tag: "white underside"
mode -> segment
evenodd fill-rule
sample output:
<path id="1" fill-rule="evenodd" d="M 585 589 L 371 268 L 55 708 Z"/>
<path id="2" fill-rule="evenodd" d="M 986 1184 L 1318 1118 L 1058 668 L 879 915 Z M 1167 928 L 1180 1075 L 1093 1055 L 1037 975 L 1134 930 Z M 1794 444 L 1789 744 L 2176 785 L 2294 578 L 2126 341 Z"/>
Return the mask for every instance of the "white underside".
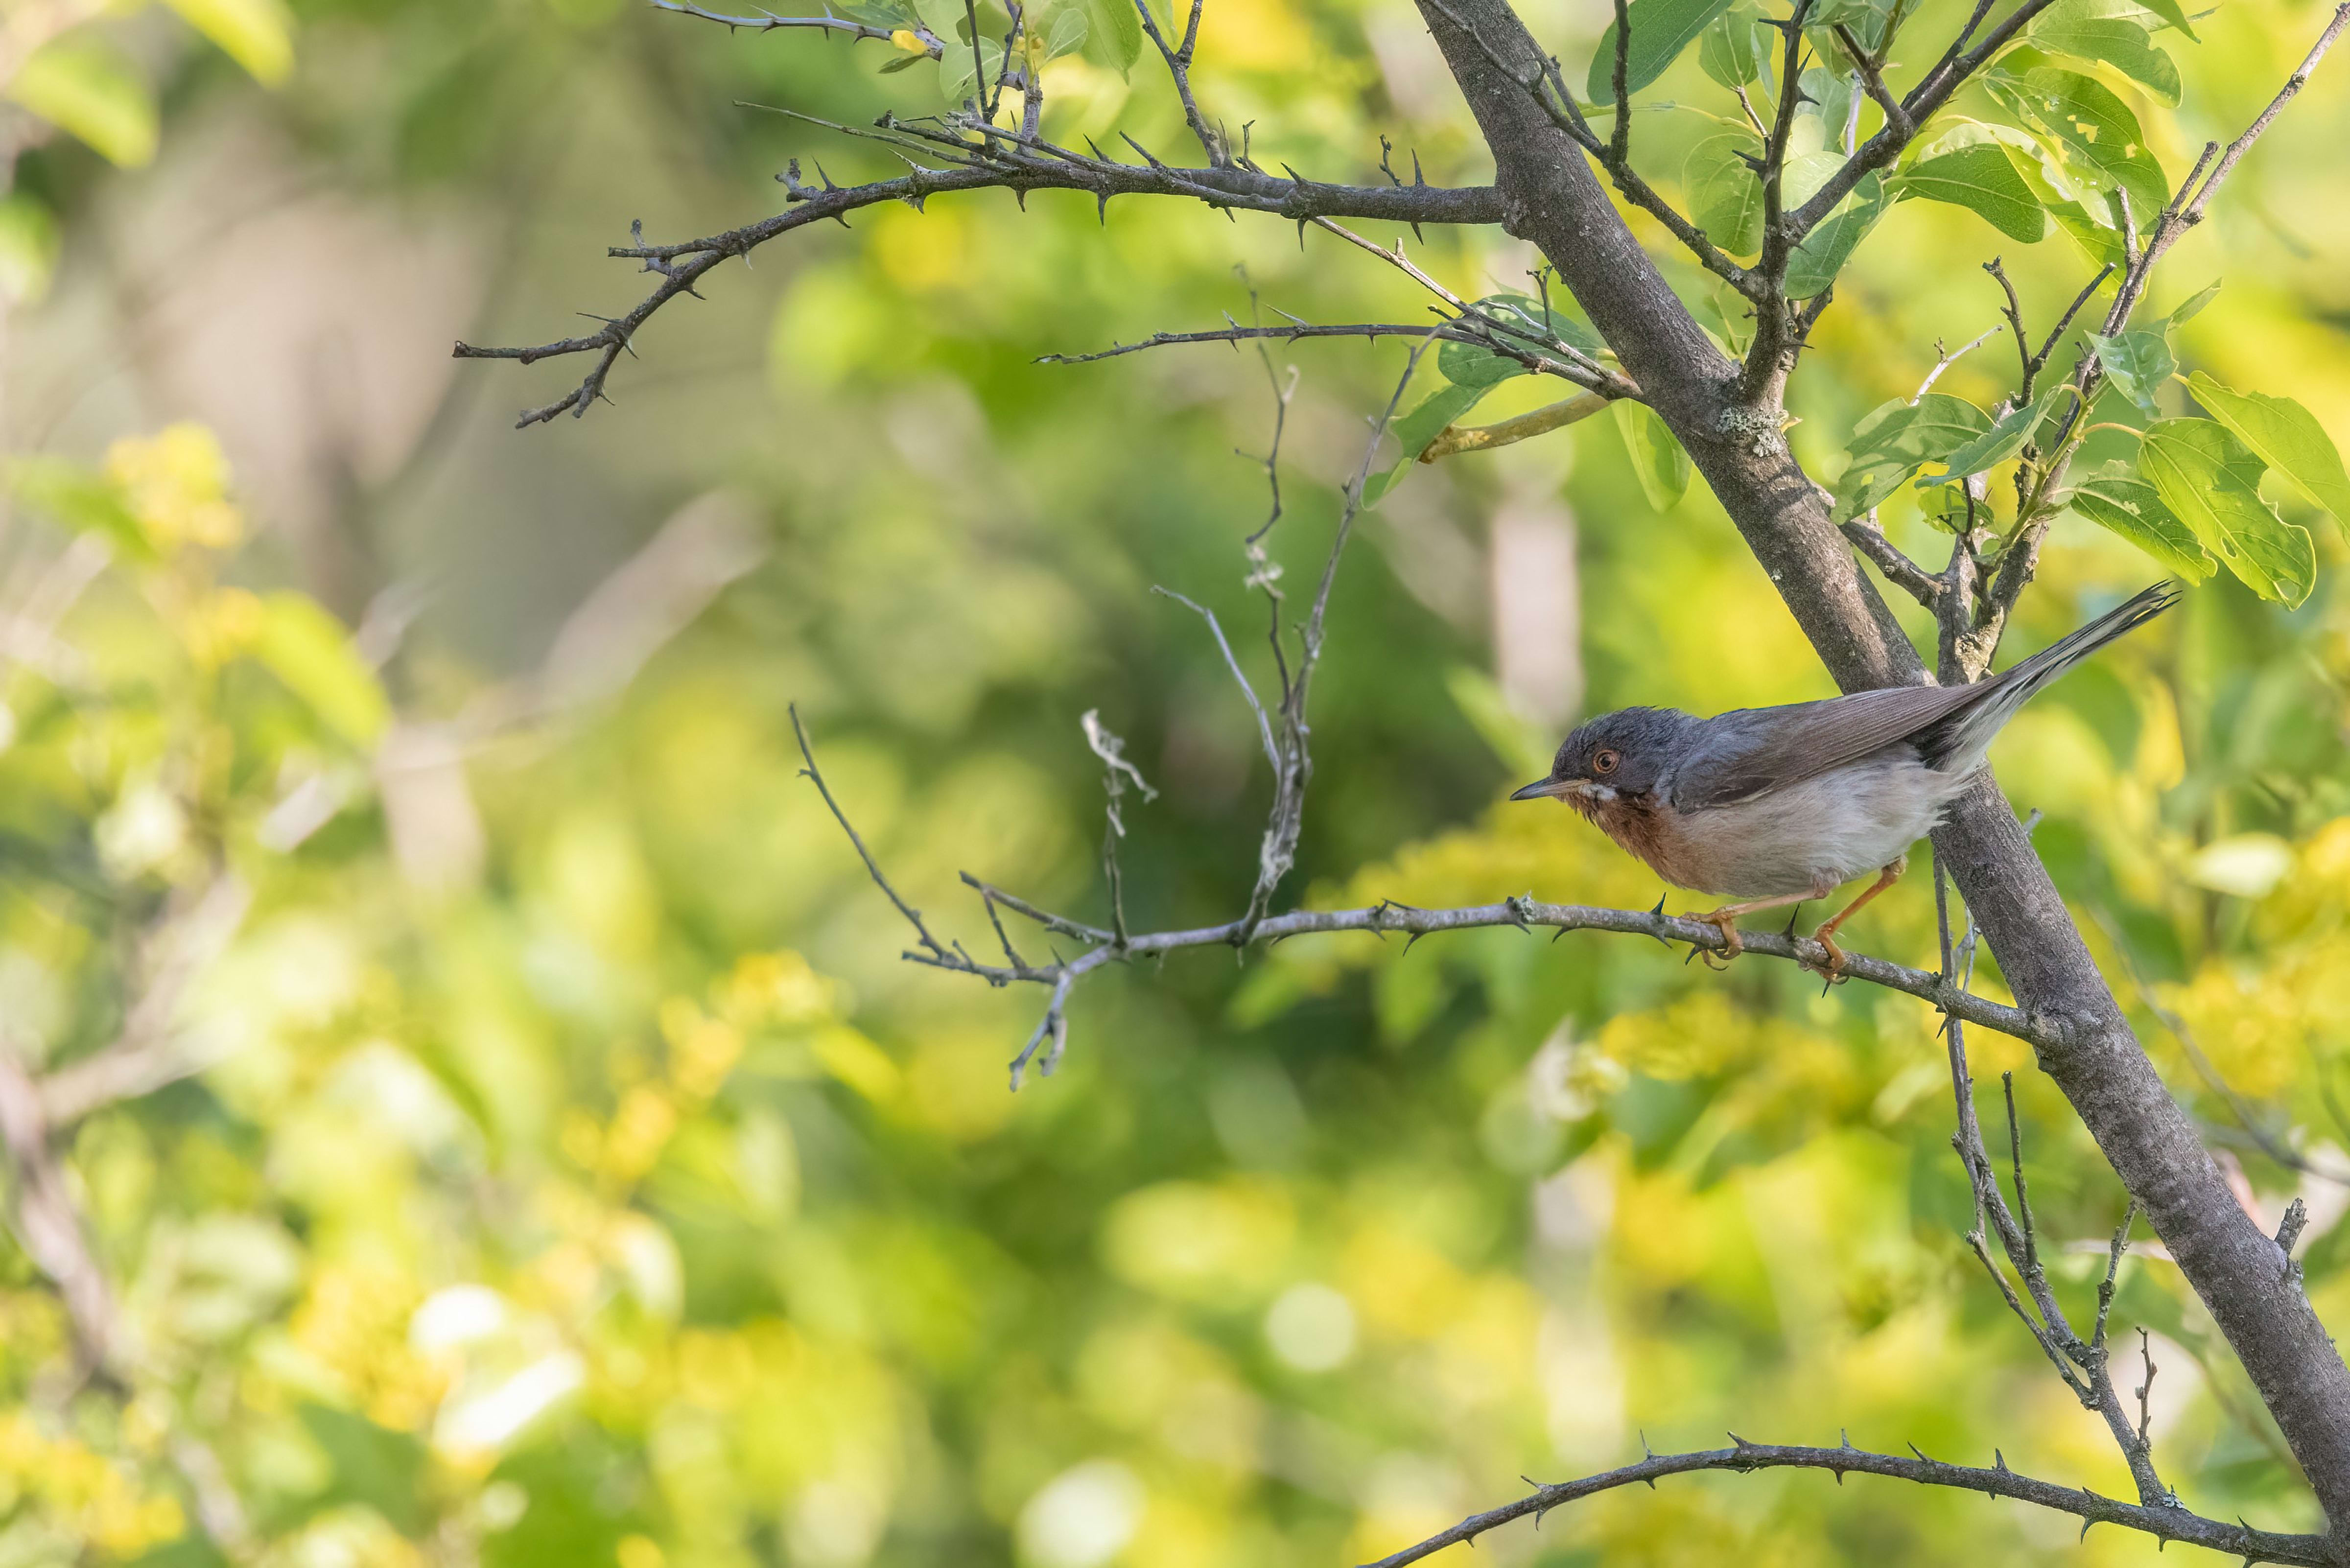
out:
<path id="1" fill-rule="evenodd" d="M 1967 787 L 1968 774 L 1929 770 L 1904 746 L 1894 758 L 1881 753 L 1846 767 L 1752 799 L 1700 812 L 1704 852 L 1688 856 L 1689 886 L 1704 891 L 1751 898 L 1808 892 L 1818 894 L 1898 860 L 1937 824 L 1945 806 Z"/>

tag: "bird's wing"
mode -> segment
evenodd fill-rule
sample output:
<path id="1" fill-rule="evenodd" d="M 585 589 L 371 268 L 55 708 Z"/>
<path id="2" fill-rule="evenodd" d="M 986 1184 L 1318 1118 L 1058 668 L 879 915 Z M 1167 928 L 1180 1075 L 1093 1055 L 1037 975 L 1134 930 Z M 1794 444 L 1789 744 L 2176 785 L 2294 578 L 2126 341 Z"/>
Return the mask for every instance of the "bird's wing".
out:
<path id="1" fill-rule="evenodd" d="M 1984 688 L 1918 686 L 1877 690 L 1820 701 L 1731 712 L 1706 721 L 1690 754 L 1674 772 L 1670 788 L 1673 803 L 1680 811 L 1723 805 L 1793 784 L 1856 760 L 1904 738 L 1984 696 Z"/>

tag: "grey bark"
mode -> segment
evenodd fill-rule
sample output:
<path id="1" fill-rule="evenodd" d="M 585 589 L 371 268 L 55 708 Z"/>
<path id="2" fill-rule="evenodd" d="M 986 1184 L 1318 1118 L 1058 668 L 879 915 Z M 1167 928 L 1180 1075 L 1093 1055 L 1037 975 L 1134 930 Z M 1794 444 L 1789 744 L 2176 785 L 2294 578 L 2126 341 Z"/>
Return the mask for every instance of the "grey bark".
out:
<path id="1" fill-rule="evenodd" d="M 1495 155 L 1504 228 L 1536 244 L 1692 458 L 1840 687 L 1847 691 L 1928 681 L 1931 676 L 1827 514 L 1826 503 L 1784 444 L 1775 379 L 1753 402 L 1741 400 L 1739 369 L 1708 338 L 1616 212 L 1581 151 L 1549 119 L 1526 88 L 1542 56 L 1506 0 L 1418 0 L 1420 10 Z M 2270 1238 L 2241 1207 L 2143 1051 L 2001 792 L 1987 778 L 1963 797 L 1934 840 L 2024 1011 L 2052 1026 L 2038 1063 L 2063 1091 L 2229 1341 L 2307 1475 L 2338 1542 L 2350 1528 L 2350 1372 Z"/>

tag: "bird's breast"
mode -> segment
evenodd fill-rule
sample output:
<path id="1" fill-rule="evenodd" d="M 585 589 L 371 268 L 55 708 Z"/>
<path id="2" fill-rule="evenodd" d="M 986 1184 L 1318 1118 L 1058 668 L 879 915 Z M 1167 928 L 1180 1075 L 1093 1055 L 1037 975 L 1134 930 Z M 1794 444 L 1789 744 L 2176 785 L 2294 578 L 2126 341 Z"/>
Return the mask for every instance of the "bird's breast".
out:
<path id="1" fill-rule="evenodd" d="M 1703 854 L 1688 831 L 1688 821 L 1669 804 L 1652 796 L 1629 796 L 1612 793 L 1601 799 L 1576 799 L 1574 805 L 1619 846 L 1650 867 L 1658 875 L 1675 886 L 1710 892 L 1725 890 L 1711 884 Z"/>

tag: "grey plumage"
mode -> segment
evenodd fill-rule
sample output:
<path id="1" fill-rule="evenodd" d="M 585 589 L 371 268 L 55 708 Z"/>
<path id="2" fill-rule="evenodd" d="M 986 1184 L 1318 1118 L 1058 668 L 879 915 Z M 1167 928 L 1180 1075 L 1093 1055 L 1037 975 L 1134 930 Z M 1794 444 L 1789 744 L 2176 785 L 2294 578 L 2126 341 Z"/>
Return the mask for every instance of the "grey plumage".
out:
<path id="1" fill-rule="evenodd" d="M 1513 796 L 1563 798 L 1677 886 L 1773 902 L 1823 897 L 1845 880 L 1882 868 L 1879 888 L 1891 881 L 1911 844 L 1929 831 L 1982 762 L 1995 735 L 2033 695 L 2098 649 L 2169 607 L 2179 597 L 2170 584 L 2158 584 L 2006 671 L 1971 686 L 1893 688 L 1809 703 L 1730 711 L 1703 720 L 1671 710 L 1636 707 L 1603 715 L 1581 727 L 1560 747 L 1551 774 Z"/>
<path id="2" fill-rule="evenodd" d="M 1730 711 L 1701 722 L 1671 776 L 1670 798 L 1683 811 L 1731 804 L 1834 770 L 1896 742 L 1908 742 L 1929 770 L 1964 776 L 1981 764 L 1994 737 L 2030 698 L 2100 648 L 2172 606 L 2179 595 L 2167 583 L 2153 587 L 2009 670 L 1971 686 L 1893 688 L 1806 703 Z"/>

